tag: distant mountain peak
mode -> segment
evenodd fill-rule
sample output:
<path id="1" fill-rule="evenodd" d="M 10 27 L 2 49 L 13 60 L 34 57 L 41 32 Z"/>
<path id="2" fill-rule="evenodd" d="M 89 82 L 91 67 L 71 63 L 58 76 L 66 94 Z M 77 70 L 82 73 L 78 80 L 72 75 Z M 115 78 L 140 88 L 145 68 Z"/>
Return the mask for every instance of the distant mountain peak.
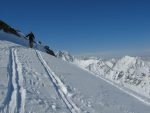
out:
<path id="1" fill-rule="evenodd" d="M 72 56 L 69 52 L 65 51 L 58 51 L 56 55 L 57 57 L 58 58 L 59 58 L 66 61 L 71 62 L 75 61 L 74 60 L 74 56 Z"/>

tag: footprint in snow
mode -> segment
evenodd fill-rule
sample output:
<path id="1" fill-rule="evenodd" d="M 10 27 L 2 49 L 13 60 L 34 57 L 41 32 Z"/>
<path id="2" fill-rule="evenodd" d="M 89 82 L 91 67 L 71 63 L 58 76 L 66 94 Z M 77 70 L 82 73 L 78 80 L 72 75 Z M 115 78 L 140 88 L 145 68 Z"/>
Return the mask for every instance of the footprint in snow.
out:
<path id="1" fill-rule="evenodd" d="M 6 94 L 2 91 L 1 94 L 2 95 Z"/>
<path id="2" fill-rule="evenodd" d="M 30 83 L 32 86 L 32 80 L 30 78 Z"/>
<path id="3" fill-rule="evenodd" d="M 35 82 L 30 79 L 30 84 L 32 85 L 36 85 L 36 82 Z"/>
<path id="4" fill-rule="evenodd" d="M 36 82 L 33 81 L 33 85 L 36 85 Z"/>
<path id="5" fill-rule="evenodd" d="M 36 78 L 39 82 L 39 77 L 37 77 Z"/>
<path id="6" fill-rule="evenodd" d="M 53 110 L 56 110 L 56 105 L 53 105 L 51 106 Z"/>
<path id="7" fill-rule="evenodd" d="M 45 85 L 46 84 L 42 83 L 42 87 L 45 87 Z"/>

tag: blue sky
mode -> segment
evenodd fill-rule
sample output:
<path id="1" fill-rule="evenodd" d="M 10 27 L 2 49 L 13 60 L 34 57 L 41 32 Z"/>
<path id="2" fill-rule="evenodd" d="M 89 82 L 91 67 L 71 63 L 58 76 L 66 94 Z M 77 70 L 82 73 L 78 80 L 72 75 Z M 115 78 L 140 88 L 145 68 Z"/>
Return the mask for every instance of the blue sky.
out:
<path id="1" fill-rule="evenodd" d="M 20 29 L 25 34 L 31 31 L 35 32 L 36 39 L 41 40 L 45 44 L 49 45 L 52 49 L 56 50 L 66 50 L 70 52 L 75 55 L 86 54 L 90 54 L 113 53 L 117 53 L 125 52 L 126 54 L 130 54 L 135 52 L 140 53 L 146 51 L 150 51 L 150 0 L 1 0 L 0 14 L 0 18 L 9 24 L 16 28 Z"/>

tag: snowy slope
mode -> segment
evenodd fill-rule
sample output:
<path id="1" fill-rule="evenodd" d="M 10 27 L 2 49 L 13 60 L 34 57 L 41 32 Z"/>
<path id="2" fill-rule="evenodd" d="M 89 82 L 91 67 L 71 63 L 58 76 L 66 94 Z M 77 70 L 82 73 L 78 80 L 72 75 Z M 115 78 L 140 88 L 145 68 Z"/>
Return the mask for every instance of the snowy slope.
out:
<path id="1" fill-rule="evenodd" d="M 142 58 L 136 57 L 125 56 L 125 57 L 118 59 L 113 59 L 106 61 L 103 60 L 98 58 L 79 58 L 71 57 L 75 59 L 71 60 L 66 60 L 64 61 L 68 61 L 76 65 L 101 77 L 105 78 L 105 80 L 110 82 L 110 81 L 116 86 L 124 90 L 127 90 L 132 95 L 136 96 L 139 100 L 143 101 L 147 101 L 149 104 L 150 96 L 150 62 L 147 60 L 143 60 Z M 63 58 L 60 58 L 64 60 L 68 55 L 71 56 L 69 53 L 65 54 L 64 52 L 63 54 Z"/>
<path id="2" fill-rule="evenodd" d="M 8 34 L 0 33 L 0 80 L 0 112 L 3 113 L 149 113 L 150 109 L 150 105 L 140 101 L 126 93 L 108 83 L 92 74 L 72 64 L 56 58 L 45 53 L 46 52 L 39 51 L 36 47 L 35 49 L 31 49 L 26 46 L 27 42 L 22 43 L 22 40 L 18 40 L 15 36 Z"/>

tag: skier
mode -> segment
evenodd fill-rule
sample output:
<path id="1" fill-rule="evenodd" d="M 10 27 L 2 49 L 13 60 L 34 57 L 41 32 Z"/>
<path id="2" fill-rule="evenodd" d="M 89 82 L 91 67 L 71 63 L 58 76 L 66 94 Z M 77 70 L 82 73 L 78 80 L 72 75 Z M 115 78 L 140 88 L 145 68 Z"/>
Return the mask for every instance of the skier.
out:
<path id="1" fill-rule="evenodd" d="M 33 33 L 31 32 L 27 35 L 25 36 L 28 37 L 29 41 L 29 47 L 32 48 L 33 48 L 33 43 L 35 38 Z"/>

